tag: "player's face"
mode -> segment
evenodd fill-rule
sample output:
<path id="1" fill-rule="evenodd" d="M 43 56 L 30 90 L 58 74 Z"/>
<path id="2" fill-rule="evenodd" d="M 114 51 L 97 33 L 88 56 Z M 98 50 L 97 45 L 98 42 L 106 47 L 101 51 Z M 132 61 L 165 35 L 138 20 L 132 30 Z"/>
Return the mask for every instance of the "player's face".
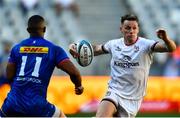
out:
<path id="1" fill-rule="evenodd" d="M 139 27 L 137 21 L 133 21 L 125 20 L 123 24 L 122 24 L 120 29 L 124 37 L 124 39 L 130 41 L 128 42 L 133 42 L 137 40 L 137 36 L 139 32 Z"/>

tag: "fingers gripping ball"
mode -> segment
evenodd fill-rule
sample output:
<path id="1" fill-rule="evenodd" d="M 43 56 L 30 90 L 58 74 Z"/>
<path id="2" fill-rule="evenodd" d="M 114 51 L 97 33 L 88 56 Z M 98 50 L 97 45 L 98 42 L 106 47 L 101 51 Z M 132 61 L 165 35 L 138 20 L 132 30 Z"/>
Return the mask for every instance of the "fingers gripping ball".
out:
<path id="1" fill-rule="evenodd" d="M 94 56 L 92 45 L 86 40 L 82 40 L 78 42 L 77 45 L 77 51 L 79 55 L 77 59 L 76 57 L 76 59 L 79 64 L 80 65 L 84 67 L 89 65 L 89 63 L 90 65 L 92 61 Z"/>

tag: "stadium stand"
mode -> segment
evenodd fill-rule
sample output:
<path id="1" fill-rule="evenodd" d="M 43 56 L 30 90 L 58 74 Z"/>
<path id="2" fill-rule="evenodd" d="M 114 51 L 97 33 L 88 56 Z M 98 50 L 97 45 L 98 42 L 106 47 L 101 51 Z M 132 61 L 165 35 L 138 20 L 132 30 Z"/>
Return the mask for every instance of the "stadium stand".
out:
<path id="1" fill-rule="evenodd" d="M 80 10 L 80 17 L 74 17 L 70 11 L 65 11 L 60 15 L 56 15 L 53 4 L 54 0 L 38 0 L 38 7 L 35 9 L 30 9 L 26 15 L 23 14 L 19 5 L 21 0 L 1 0 L 0 11 L 1 22 L 0 23 L 0 40 L 7 39 L 15 43 L 19 41 L 23 38 L 28 37 L 28 33 L 25 30 L 28 17 L 34 14 L 39 14 L 44 16 L 47 20 L 47 29 L 46 38 L 50 40 L 63 47 L 67 52 L 69 44 L 78 40 L 84 39 L 88 40 L 93 44 L 102 43 L 112 39 L 120 37 L 121 35 L 119 31 L 120 17 L 127 13 L 135 13 L 139 17 L 141 26 L 141 34 L 148 38 L 149 38 L 158 40 L 155 33 L 155 29 L 159 27 L 164 27 L 168 32 L 173 39 L 178 40 L 177 36 L 180 36 L 180 24 L 179 20 L 180 2 L 179 0 L 158 0 L 160 1 L 154 0 L 113 0 L 113 2 L 110 0 L 75 0 L 79 6 Z M 73 61 L 78 67 L 83 75 L 109 75 L 109 63 L 110 57 L 105 55 L 95 58 L 90 66 L 84 68 L 79 66 L 73 58 Z M 155 58 L 154 64 L 151 70 L 150 75 L 162 75 L 163 70 L 158 68 L 162 68 L 165 64 L 167 60 L 167 55 L 158 54 Z M 65 74 L 55 70 L 54 74 L 61 75 Z"/>
<path id="2" fill-rule="evenodd" d="M 179 0 L 171 0 L 173 1 L 165 0 L 158 0 L 160 1 L 152 0 L 127 0 L 128 4 L 132 10 L 133 11 L 136 13 L 140 20 L 141 27 L 145 36 L 148 38 L 158 40 L 155 33 L 157 33 L 155 31 L 156 29 L 161 27 L 166 29 L 169 35 L 173 39 L 177 41 L 179 40 L 177 36 L 180 34 L 179 29 L 180 28 L 178 20 L 180 15 L 179 14 L 180 8 L 180 4 Z M 162 75 L 164 66 L 164 64 L 165 66 L 168 58 L 168 55 L 164 54 L 156 54 L 155 57 L 155 62 L 152 67 L 154 69 L 151 69 L 150 75 Z M 155 67 L 156 65 L 156 69 Z"/>
<path id="3" fill-rule="evenodd" d="M 143 2 L 140 0 L 128 0 L 129 3 L 134 12 L 139 16 L 140 21 L 142 25 L 143 30 L 147 36 L 149 38 L 153 39 L 157 39 L 155 33 L 154 34 L 155 29 L 160 28 L 158 27 L 162 27 L 166 29 L 168 29 L 167 30 L 169 34 L 172 38 L 176 38 L 173 36 L 175 36 L 174 31 L 175 31 L 173 27 L 172 28 L 172 23 L 169 17 L 172 9 L 169 9 L 171 11 L 168 11 L 168 9 L 163 7 L 176 7 L 174 6 L 173 6 L 172 2 L 168 2 L 168 0 L 161 0 L 157 2 L 154 0 L 144 0 Z M 165 12 L 166 10 L 167 12 Z M 170 14 L 167 14 L 168 13 Z"/>
<path id="4" fill-rule="evenodd" d="M 119 28 L 120 22 L 120 16 L 128 12 L 128 9 L 126 9 L 126 5 L 125 5 L 124 1 L 120 0 L 113 0 L 113 2 L 109 0 L 93 0 L 93 2 L 90 0 L 85 0 L 87 1 L 81 0 L 79 0 L 77 1 L 80 7 L 80 13 L 81 15 L 80 20 L 82 28 L 82 30 L 88 38 L 93 45 L 93 43 L 96 44 L 104 43 L 107 41 L 112 39 L 117 38 L 120 36 Z M 106 55 L 101 56 L 95 58 L 97 59 L 94 59 L 92 64 L 88 67 L 93 68 L 92 74 L 101 75 L 108 75 L 109 73 L 109 65 L 110 57 Z"/>

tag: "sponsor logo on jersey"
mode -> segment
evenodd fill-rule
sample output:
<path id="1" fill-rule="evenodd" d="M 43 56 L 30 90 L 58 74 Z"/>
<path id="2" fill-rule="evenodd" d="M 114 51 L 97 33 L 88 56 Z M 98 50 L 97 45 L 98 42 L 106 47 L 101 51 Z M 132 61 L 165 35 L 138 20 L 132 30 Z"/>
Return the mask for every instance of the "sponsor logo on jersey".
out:
<path id="1" fill-rule="evenodd" d="M 135 66 L 139 66 L 139 62 L 124 62 L 114 61 L 114 65 L 119 66 L 125 68 L 130 68 Z"/>
<path id="2" fill-rule="evenodd" d="M 123 55 L 123 58 L 119 60 L 121 60 L 125 62 L 131 61 L 132 58 L 131 57 L 127 55 Z"/>
<path id="3" fill-rule="evenodd" d="M 121 51 L 122 49 L 118 46 L 114 49 L 117 51 Z"/>
<path id="4" fill-rule="evenodd" d="M 39 47 L 29 46 L 31 47 L 26 46 L 25 47 L 21 47 L 20 49 L 20 53 L 48 53 L 49 49 L 48 47 Z"/>
<path id="5" fill-rule="evenodd" d="M 114 61 L 114 64 L 115 66 L 119 66 L 125 68 L 130 68 L 135 66 L 139 66 L 139 62 L 129 62 L 133 59 L 131 57 L 127 55 L 123 55 L 123 57 L 117 61 Z"/>
<path id="6" fill-rule="evenodd" d="M 17 77 L 17 79 L 15 80 L 20 81 L 27 81 L 35 83 L 39 83 L 40 85 L 41 81 L 41 80 L 35 78 L 27 77 Z"/>

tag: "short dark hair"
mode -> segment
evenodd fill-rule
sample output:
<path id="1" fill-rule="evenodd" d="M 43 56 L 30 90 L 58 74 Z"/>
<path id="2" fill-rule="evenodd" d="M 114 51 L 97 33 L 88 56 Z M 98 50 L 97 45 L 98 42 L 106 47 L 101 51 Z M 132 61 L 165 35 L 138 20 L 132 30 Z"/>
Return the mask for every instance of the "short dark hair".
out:
<path id="1" fill-rule="evenodd" d="M 121 24 L 123 24 L 125 20 L 134 21 L 135 21 L 139 22 L 138 17 L 136 15 L 132 14 L 127 14 L 121 17 Z"/>
<path id="2" fill-rule="evenodd" d="M 34 15 L 30 17 L 28 21 L 28 28 L 36 28 L 36 26 L 40 23 L 45 21 L 43 17 L 39 15 Z"/>

